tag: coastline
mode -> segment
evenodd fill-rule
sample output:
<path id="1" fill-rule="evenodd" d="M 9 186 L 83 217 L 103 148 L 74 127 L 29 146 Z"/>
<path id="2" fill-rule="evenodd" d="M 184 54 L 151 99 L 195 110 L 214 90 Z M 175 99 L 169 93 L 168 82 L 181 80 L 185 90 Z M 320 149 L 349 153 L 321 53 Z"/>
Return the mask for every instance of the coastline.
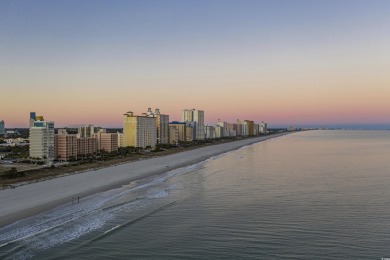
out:
<path id="1" fill-rule="evenodd" d="M 159 157 L 125 163 L 88 171 L 77 174 L 63 176 L 38 182 L 28 184 L 11 189 L 0 190 L 0 228 L 25 218 L 41 213 L 58 206 L 72 201 L 72 197 L 80 196 L 82 198 L 119 187 L 130 182 L 152 176 L 207 160 L 211 157 L 235 150 L 245 146 L 286 135 L 290 133 L 282 133 L 272 135 L 259 137 L 221 144 L 203 147 Z"/>

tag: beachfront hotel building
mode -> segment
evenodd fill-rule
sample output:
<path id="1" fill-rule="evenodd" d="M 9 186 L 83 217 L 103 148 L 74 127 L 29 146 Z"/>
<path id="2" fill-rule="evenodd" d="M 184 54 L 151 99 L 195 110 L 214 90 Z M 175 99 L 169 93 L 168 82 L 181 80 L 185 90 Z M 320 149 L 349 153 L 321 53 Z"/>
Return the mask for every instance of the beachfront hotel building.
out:
<path id="1" fill-rule="evenodd" d="M 123 147 L 123 133 L 119 132 L 117 132 L 117 137 L 118 135 L 117 139 L 118 137 L 118 147 Z"/>
<path id="2" fill-rule="evenodd" d="M 175 145 L 178 145 L 179 143 L 179 129 L 177 125 L 169 125 L 169 140 L 168 138 L 169 144 Z"/>
<path id="3" fill-rule="evenodd" d="M 65 129 L 59 129 L 57 134 L 55 136 L 55 159 L 59 161 L 63 161 L 76 160 L 89 157 L 96 155 L 100 151 L 113 152 L 118 151 L 118 133 L 107 133 L 105 129 L 101 129 L 91 137 L 82 137 L 78 134 L 68 134 Z"/>
<path id="4" fill-rule="evenodd" d="M 254 134 L 254 121 L 248 120 L 244 120 L 243 124 L 245 131 L 245 136 L 253 136 Z"/>
<path id="5" fill-rule="evenodd" d="M 239 120 L 238 118 L 236 122 L 231 125 L 233 125 L 233 129 L 236 133 L 236 136 L 242 136 L 243 134 L 243 128 L 242 124 Z"/>
<path id="6" fill-rule="evenodd" d="M 213 126 L 205 126 L 204 128 L 205 134 L 205 138 L 208 139 L 213 139 L 217 138 L 214 136 L 216 136 L 215 131 L 215 127 Z"/>
<path id="7" fill-rule="evenodd" d="M 44 121 L 44 119 L 41 115 L 40 117 L 35 116 L 35 120 L 30 128 L 30 148 L 29 155 L 30 153 L 30 158 L 34 158 L 42 160 L 46 163 L 50 164 L 54 161 L 55 157 L 55 139 L 54 126 L 54 122 L 50 121 Z"/>
<path id="8" fill-rule="evenodd" d="M 98 133 L 94 134 L 94 138 L 95 136 L 97 139 L 97 150 L 101 151 L 110 152 L 114 152 L 118 151 L 118 134 L 116 133 L 107 133 L 105 129 L 100 129 Z"/>
<path id="9" fill-rule="evenodd" d="M 97 145 L 97 138 L 95 137 L 78 137 L 77 140 L 77 159 L 90 157 L 96 155 L 98 150 Z"/>
<path id="10" fill-rule="evenodd" d="M 197 140 L 204 140 L 205 136 L 204 131 L 204 111 L 200 110 L 192 109 L 186 109 L 182 110 L 182 121 L 185 122 L 190 122 L 192 121 L 196 123 L 195 128 L 195 133 L 196 131 L 195 138 Z"/>
<path id="11" fill-rule="evenodd" d="M 75 134 L 68 134 L 66 130 L 67 129 L 59 129 L 57 134 L 55 136 L 55 160 L 62 161 L 77 160 L 78 151 L 77 148 L 77 135 Z"/>
<path id="12" fill-rule="evenodd" d="M 220 138 L 224 137 L 223 131 L 224 133 L 223 127 L 219 125 L 216 125 L 215 128 L 215 138 Z"/>
<path id="13" fill-rule="evenodd" d="M 259 125 L 259 133 L 262 134 L 267 134 L 267 123 L 266 123 L 262 121 Z"/>
<path id="14" fill-rule="evenodd" d="M 145 114 L 141 116 L 135 115 L 130 111 L 124 114 L 123 123 L 123 147 L 139 147 L 143 148 L 150 147 L 154 148 L 157 143 L 157 130 L 156 119 L 153 117 L 149 117 Z"/>
<path id="15" fill-rule="evenodd" d="M 155 109 L 154 113 L 151 108 L 148 108 L 148 110 L 145 114 L 149 117 L 153 117 L 156 119 L 157 133 L 157 143 L 160 144 L 168 144 L 169 140 L 169 115 L 161 114 L 159 109 Z"/>
<path id="16" fill-rule="evenodd" d="M 0 122 L 0 135 L 5 135 L 5 123 L 2 119 Z"/>
<path id="17" fill-rule="evenodd" d="M 178 141 L 181 142 L 190 142 L 194 140 L 194 129 L 192 124 L 189 124 L 189 122 L 180 122 L 174 121 L 169 124 L 170 130 L 174 128 L 175 129 L 178 131 Z M 168 142 L 172 144 L 172 140 L 171 140 Z"/>

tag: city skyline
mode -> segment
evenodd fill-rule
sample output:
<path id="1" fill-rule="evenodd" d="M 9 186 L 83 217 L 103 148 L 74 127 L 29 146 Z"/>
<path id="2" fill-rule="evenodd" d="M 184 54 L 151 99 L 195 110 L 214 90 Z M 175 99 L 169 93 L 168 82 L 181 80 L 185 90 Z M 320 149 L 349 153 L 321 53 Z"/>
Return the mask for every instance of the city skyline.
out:
<path id="1" fill-rule="evenodd" d="M 148 107 L 159 108 L 170 116 L 171 121 L 180 120 L 180 111 L 185 108 L 198 108 L 206 111 L 205 124 L 215 123 L 219 119 L 229 122 L 248 119 L 268 122 L 270 126 L 283 126 L 374 125 L 389 129 L 390 92 L 387 68 L 390 64 L 389 1 L 360 1 L 215 1 L 209 2 L 183 1 L 151 2 L 140 1 L 82 2 L 20 1 L 4 2 L 0 13 L 0 32 L 4 40 L 0 41 L 0 89 L 13 95 L 3 96 L 0 106 L 0 120 L 4 120 L 7 128 L 28 127 L 27 115 L 31 111 L 40 111 L 49 121 L 55 121 L 57 127 L 90 123 L 106 127 L 121 127 L 123 111 L 131 110 L 139 114 Z"/>

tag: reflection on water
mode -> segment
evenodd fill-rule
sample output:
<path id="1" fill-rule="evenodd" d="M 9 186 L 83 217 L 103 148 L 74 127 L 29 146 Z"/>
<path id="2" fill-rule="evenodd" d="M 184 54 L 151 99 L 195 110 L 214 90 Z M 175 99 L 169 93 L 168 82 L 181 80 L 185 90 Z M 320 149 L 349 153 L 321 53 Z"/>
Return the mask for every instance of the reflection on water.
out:
<path id="1" fill-rule="evenodd" d="M 205 259 L 216 258 L 234 259 L 285 258 L 307 259 L 318 258 L 323 259 L 356 258 L 360 259 L 389 257 L 388 244 L 390 237 L 390 159 L 390 131 L 312 131 L 293 134 L 263 142 L 211 159 L 206 162 L 182 169 L 172 171 L 160 176 L 132 183 L 121 188 L 86 198 L 77 203 L 65 205 L 39 216 L 21 221 L 0 230 L 0 258 L 26 258 L 30 257 L 59 259 L 67 257 L 80 259 L 105 258 Z"/>

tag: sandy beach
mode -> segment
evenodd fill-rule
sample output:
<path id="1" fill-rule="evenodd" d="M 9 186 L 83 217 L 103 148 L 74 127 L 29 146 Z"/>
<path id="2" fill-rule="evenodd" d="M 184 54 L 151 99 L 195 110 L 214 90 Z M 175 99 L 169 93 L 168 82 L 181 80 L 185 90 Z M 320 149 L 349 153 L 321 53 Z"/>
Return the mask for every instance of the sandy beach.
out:
<path id="1" fill-rule="evenodd" d="M 83 198 L 90 195 L 112 189 L 136 180 L 159 174 L 175 169 L 203 161 L 211 157 L 237 149 L 241 147 L 287 134 L 285 133 L 271 135 L 253 138 L 227 143 L 200 148 L 188 151 L 165 156 L 132 162 L 110 167 L 52 179 L 20 186 L 14 189 L 6 189 L 0 191 L 0 227 L 7 225 L 24 218 L 35 215 L 62 204 L 71 202 L 73 197 L 78 197 Z"/>

